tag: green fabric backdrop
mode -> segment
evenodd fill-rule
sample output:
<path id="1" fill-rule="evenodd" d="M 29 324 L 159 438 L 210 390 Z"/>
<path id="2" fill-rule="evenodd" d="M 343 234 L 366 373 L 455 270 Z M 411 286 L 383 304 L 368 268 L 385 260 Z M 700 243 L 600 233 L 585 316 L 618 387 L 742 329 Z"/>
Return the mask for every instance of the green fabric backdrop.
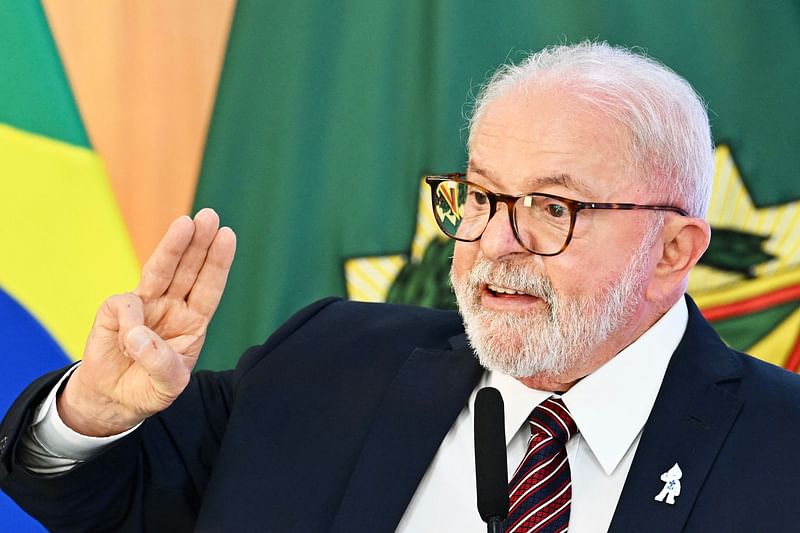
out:
<path id="1" fill-rule="evenodd" d="M 464 168 L 464 129 L 467 98 L 497 64 L 550 44 L 592 38 L 642 48 L 686 77 L 708 101 L 716 142 L 729 144 L 756 204 L 773 205 L 800 198 L 800 107 L 796 102 L 800 80 L 800 6 L 797 2 L 754 2 L 720 0 L 669 2 L 630 0 L 606 2 L 584 0 L 514 1 L 501 2 L 436 0 L 377 1 L 373 0 L 270 2 L 239 0 L 194 206 L 214 206 L 239 236 L 239 251 L 227 290 L 199 366 L 214 368 L 232 367 L 243 348 L 261 341 L 297 308 L 326 295 L 344 295 L 343 260 L 349 257 L 407 252 L 413 234 L 419 177 L 429 171 L 446 172 Z"/>

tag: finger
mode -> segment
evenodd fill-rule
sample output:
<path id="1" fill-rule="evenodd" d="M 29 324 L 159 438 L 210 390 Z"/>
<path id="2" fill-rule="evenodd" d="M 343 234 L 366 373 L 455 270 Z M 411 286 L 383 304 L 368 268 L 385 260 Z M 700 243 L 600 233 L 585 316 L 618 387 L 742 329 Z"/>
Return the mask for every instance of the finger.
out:
<path id="1" fill-rule="evenodd" d="M 84 361 L 98 366 L 101 372 L 112 373 L 114 368 L 118 365 L 124 366 L 129 363 L 108 356 L 113 353 L 108 350 L 115 347 L 120 354 L 125 354 L 124 339 L 130 330 L 144 323 L 144 308 L 142 300 L 137 296 L 131 293 L 112 296 L 104 301 L 98 314 L 95 326 L 92 330 L 84 351 Z"/>
<path id="2" fill-rule="evenodd" d="M 189 371 L 183 363 L 179 355 L 162 339 L 154 331 L 142 325 L 131 329 L 125 339 L 125 345 L 126 353 L 141 366 L 148 375 L 151 381 L 160 393 L 173 397 L 182 391 L 186 384 Z"/>
<path id="3" fill-rule="evenodd" d="M 154 298 L 163 295 L 172 282 L 177 267 L 187 247 L 191 241 L 195 228 L 194 222 L 187 216 L 181 216 L 172 222 L 164 236 L 157 246 L 155 250 L 143 267 L 141 278 L 138 287 L 132 292 L 144 298 Z"/>
<path id="4" fill-rule="evenodd" d="M 205 262 L 189 295 L 187 302 L 189 307 L 205 316 L 210 320 L 218 305 L 226 284 L 235 253 L 236 245 L 236 235 L 230 228 L 223 227 L 218 232 L 210 248 Z"/>
<path id="5" fill-rule="evenodd" d="M 194 217 L 195 230 L 189 246 L 184 253 L 176 270 L 171 284 L 166 293 L 176 298 L 184 299 L 191 289 L 204 262 L 209 248 L 215 237 L 219 227 L 219 217 L 213 209 L 205 208 L 198 212 Z"/>
<path id="6" fill-rule="evenodd" d="M 119 295 L 119 297 L 114 302 L 116 306 L 119 325 L 119 338 L 120 348 L 124 351 L 123 340 L 133 328 L 144 324 L 144 306 L 141 298 L 131 293 Z"/>
<path id="7" fill-rule="evenodd" d="M 103 327 L 107 329 L 117 330 L 126 335 L 131 328 L 144 323 L 144 312 L 142 299 L 131 293 L 126 293 L 112 296 L 105 300 L 98 314 L 98 323 Z"/>
<path id="8" fill-rule="evenodd" d="M 120 351 L 125 351 L 122 340 L 131 328 L 144 323 L 144 312 L 142 300 L 137 296 L 131 293 L 111 296 L 104 301 L 97 315 L 96 324 L 106 332 L 92 331 L 92 336 L 103 335 L 114 335 Z M 90 342 L 87 347 L 91 346 Z"/>

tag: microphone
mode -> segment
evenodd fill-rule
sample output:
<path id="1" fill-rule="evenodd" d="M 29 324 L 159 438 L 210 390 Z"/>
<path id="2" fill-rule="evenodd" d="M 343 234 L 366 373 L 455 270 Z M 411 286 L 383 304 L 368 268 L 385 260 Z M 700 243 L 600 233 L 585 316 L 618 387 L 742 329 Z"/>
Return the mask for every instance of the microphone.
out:
<path id="1" fill-rule="evenodd" d="M 504 408 L 501 393 L 496 389 L 488 386 L 480 389 L 476 395 L 474 425 L 477 502 L 478 512 L 487 525 L 487 533 L 502 533 L 502 522 L 507 517 L 509 510 L 508 480 L 504 420 Z"/>

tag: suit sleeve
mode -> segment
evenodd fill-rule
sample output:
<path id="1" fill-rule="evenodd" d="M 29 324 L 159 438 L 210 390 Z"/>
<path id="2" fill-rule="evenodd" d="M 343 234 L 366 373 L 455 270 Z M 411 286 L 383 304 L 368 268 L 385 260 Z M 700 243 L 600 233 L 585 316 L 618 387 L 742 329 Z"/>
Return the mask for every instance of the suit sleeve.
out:
<path id="1" fill-rule="evenodd" d="M 24 509 L 52 531 L 192 531 L 225 431 L 238 380 L 276 344 L 300 327 L 321 309 L 336 300 L 329 299 L 310 306 L 297 314 L 272 335 L 264 346 L 252 348 L 243 355 L 236 370 L 222 372 L 196 371 L 187 388 L 168 409 L 146 420 L 138 430 L 104 449 L 91 459 L 62 474 L 45 476 L 32 473 L 16 461 L 16 450 L 20 436 L 30 425 L 35 410 L 66 369 L 43 376 L 29 386 L 14 403 L 0 426 L 0 487 Z"/>

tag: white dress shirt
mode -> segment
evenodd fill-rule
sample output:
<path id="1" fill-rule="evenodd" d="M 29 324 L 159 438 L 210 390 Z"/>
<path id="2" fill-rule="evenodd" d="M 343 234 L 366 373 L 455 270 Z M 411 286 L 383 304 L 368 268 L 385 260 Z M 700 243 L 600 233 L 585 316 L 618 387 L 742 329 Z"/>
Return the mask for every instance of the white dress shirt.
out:
<path id="1" fill-rule="evenodd" d="M 562 397 L 580 431 L 566 445 L 572 479 L 572 499 L 569 527 L 570 533 L 596 533 L 608 530 L 645 423 L 652 409 L 668 364 L 686 329 L 689 312 L 682 297 L 664 316 L 638 339 L 600 368 L 573 386 Z M 412 499 L 397 529 L 400 533 L 453 532 L 485 532 L 486 528 L 477 511 L 475 481 L 473 415 L 474 401 L 478 388 L 491 385 L 500 391 L 504 399 L 508 473 L 510 478 L 525 454 L 530 431 L 527 420 L 533 408 L 552 394 L 528 388 L 515 379 L 496 372 L 486 372 L 445 438 Z"/>
<path id="2" fill-rule="evenodd" d="M 682 297 L 664 316 L 638 339 L 600 368 L 576 384 L 562 396 L 580 431 L 566 445 L 572 477 L 572 502 L 569 527 L 570 533 L 594 533 L 608 529 L 640 438 L 641 432 L 653 406 L 669 361 L 685 331 L 688 317 L 685 301 Z M 477 511 L 475 481 L 473 418 L 474 400 L 478 389 L 485 386 L 497 387 L 504 399 L 508 473 L 512 475 L 525 453 L 529 436 L 528 416 L 535 406 L 552 394 L 528 388 L 515 379 L 496 372 L 486 372 L 446 436 L 416 491 L 397 529 L 400 533 L 449 532 L 484 532 L 486 528 Z M 32 471 L 43 474 L 53 474 L 67 470 L 99 450 L 136 429 L 112 437 L 96 438 L 81 435 L 68 428 L 58 416 L 55 400 L 60 381 L 36 412 L 31 430 L 21 439 L 19 453 L 20 461 Z"/>

